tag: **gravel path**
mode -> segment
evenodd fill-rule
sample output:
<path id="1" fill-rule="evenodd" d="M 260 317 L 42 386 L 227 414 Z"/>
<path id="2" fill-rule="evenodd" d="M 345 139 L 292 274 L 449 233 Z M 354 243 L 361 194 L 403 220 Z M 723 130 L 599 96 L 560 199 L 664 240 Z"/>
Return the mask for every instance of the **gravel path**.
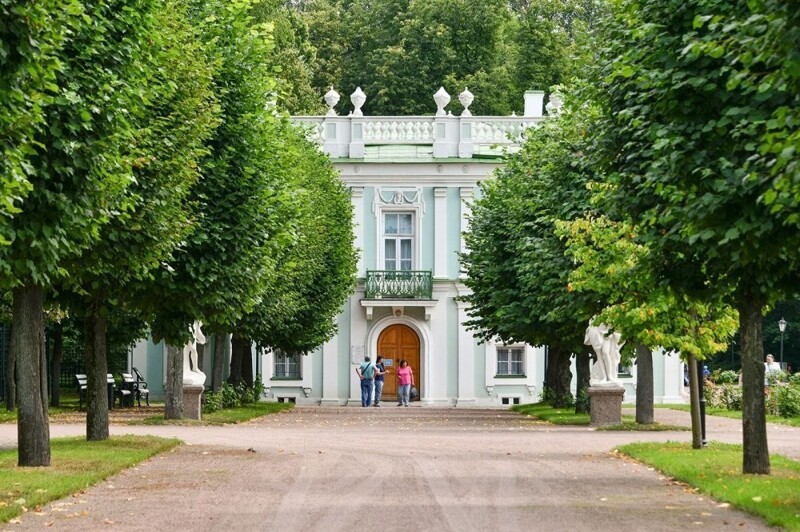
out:
<path id="1" fill-rule="evenodd" d="M 578 427 L 557 427 L 533 421 L 503 410 L 404 408 L 388 406 L 381 408 L 299 408 L 241 425 L 220 427 L 112 426 L 112 433 L 152 434 L 178 437 L 187 443 L 78 494 L 22 516 L 20 523 L 6 525 L 7 530 L 39 529 L 198 530 L 420 530 L 562 530 L 579 531 L 612 528 L 617 531 L 696 529 L 764 530 L 763 522 L 697 494 L 650 469 L 610 452 L 614 446 L 631 441 L 690 441 L 690 432 L 607 432 Z M 770 450 L 800 459 L 800 429 L 770 426 Z M 709 440 L 741 441 L 740 421 L 708 417 Z M 657 409 L 659 421 L 688 425 L 688 413 Z M 83 433 L 83 425 L 51 425 L 52 437 Z M 15 445 L 16 426 L 0 425 L 0 446 Z"/>

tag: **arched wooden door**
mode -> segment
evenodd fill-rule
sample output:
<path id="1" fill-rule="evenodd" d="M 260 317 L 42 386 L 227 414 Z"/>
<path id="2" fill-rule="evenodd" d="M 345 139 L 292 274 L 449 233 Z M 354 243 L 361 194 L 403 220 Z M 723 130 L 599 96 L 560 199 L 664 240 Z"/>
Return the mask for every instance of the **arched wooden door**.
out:
<path id="1" fill-rule="evenodd" d="M 402 359 L 406 359 L 414 374 L 414 381 L 420 397 L 422 396 L 421 380 L 420 347 L 420 340 L 415 331 L 408 326 L 401 324 L 388 326 L 380 335 L 378 340 L 377 355 L 383 355 L 387 370 L 383 392 L 384 399 L 389 402 L 397 393 L 396 371 Z"/>

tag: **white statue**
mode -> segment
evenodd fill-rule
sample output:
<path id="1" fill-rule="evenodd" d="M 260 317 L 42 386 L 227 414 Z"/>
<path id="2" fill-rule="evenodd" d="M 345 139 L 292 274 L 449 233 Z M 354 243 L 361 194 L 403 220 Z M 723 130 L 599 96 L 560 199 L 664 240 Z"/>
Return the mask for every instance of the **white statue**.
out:
<path id="1" fill-rule="evenodd" d="M 597 385 L 620 384 L 617 375 L 617 369 L 620 359 L 620 349 L 624 343 L 620 344 L 621 335 L 616 332 L 608 334 L 609 330 L 608 326 L 604 324 L 597 326 L 591 325 L 587 327 L 584 342 L 585 345 L 591 345 L 597 356 L 597 361 L 592 368 L 590 382 L 591 385 Z"/>
<path id="2" fill-rule="evenodd" d="M 183 350 L 183 385 L 198 385 L 202 386 L 205 384 L 206 376 L 203 372 L 199 370 L 198 359 L 197 344 L 206 344 L 206 339 L 201 329 L 202 323 L 196 319 L 189 329 L 193 338 L 185 346 Z"/>

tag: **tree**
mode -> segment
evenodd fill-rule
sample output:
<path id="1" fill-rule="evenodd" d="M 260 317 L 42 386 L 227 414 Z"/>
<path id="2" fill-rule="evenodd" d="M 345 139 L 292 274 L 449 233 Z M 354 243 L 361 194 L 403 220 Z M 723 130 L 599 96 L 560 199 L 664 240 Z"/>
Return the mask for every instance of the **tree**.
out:
<path id="1" fill-rule="evenodd" d="M 335 334 L 335 317 L 354 287 L 357 256 L 353 243 L 353 214 L 350 196 L 328 158 L 306 139 L 302 132 L 283 122 L 272 139 L 278 156 L 273 159 L 271 172 L 281 175 L 293 186 L 293 209 L 295 216 L 290 222 L 291 230 L 297 237 L 278 257 L 276 274 L 282 282 L 263 294 L 261 303 L 237 325 L 237 332 L 260 345 L 281 349 L 288 353 L 306 353 L 321 345 Z"/>
<path id="2" fill-rule="evenodd" d="M 624 221 L 615 222 L 604 216 L 580 218 L 557 224 L 557 234 L 566 239 L 566 253 L 575 260 L 575 266 L 570 275 L 570 290 L 585 291 L 600 298 L 603 307 L 596 317 L 596 321 L 608 324 L 621 334 L 624 341 L 635 346 L 637 360 L 636 423 L 653 423 L 652 350 L 659 347 L 679 354 L 690 366 L 725 347 L 736 326 L 736 312 L 720 301 L 711 305 L 704 301 L 693 300 L 673 291 L 658 275 L 658 264 L 663 261 L 658 252 L 637 242 L 635 228 Z M 696 449 L 702 447 L 699 413 L 699 399 L 696 380 L 689 383 L 691 388 L 693 443 Z M 602 208 L 604 187 L 596 184 L 595 204 Z"/>
<path id="3" fill-rule="evenodd" d="M 158 268 L 186 238 L 191 228 L 190 210 L 186 207 L 190 190 L 199 178 L 199 160 L 209 151 L 205 143 L 217 125 L 217 111 L 210 85 L 212 69 L 188 22 L 186 5 L 180 0 L 168 0 L 153 15 L 153 31 L 148 33 L 149 51 L 137 62 L 144 75 L 136 89 L 145 96 L 139 105 L 130 107 L 130 118 L 136 129 L 132 134 L 135 140 L 130 152 L 135 180 L 125 191 L 127 207 L 101 228 L 99 239 L 69 266 L 71 276 L 65 280 L 61 296 L 70 306 L 72 315 L 83 320 L 85 328 L 87 384 L 87 439 L 104 441 L 109 435 L 106 385 L 109 315 L 119 314 L 123 305 L 146 313 L 146 300 L 135 296 L 151 289 L 152 271 Z"/>
<path id="4" fill-rule="evenodd" d="M 275 84 L 269 61 L 271 49 L 268 26 L 254 25 L 250 15 L 251 1 L 231 3 L 219 1 L 193 3 L 192 20 L 208 50 L 207 62 L 216 65 L 211 83 L 221 109 L 222 122 L 206 144 L 209 154 L 201 160 L 202 177 L 191 193 L 198 222 L 189 238 L 158 273 L 158 290 L 148 292 L 157 299 L 153 333 L 156 338 L 164 338 L 169 346 L 167 353 L 169 366 L 167 417 L 182 417 L 182 366 L 178 361 L 181 355 L 177 346 L 186 343 L 189 324 L 198 318 L 206 325 L 206 333 L 222 334 L 233 330 L 237 322 L 259 302 L 262 294 L 275 283 L 275 258 L 291 239 L 284 230 L 288 193 L 280 175 L 271 172 L 271 162 L 275 155 L 270 140 L 275 131 L 273 99 Z"/>
<path id="5" fill-rule="evenodd" d="M 582 392 L 588 384 L 588 351 L 583 344 L 584 332 L 590 320 L 598 309 L 596 299 L 589 294 L 568 291 L 568 276 L 573 264 L 565 254 L 565 245 L 554 232 L 556 221 L 577 218 L 590 210 L 587 183 L 596 179 L 582 156 L 585 141 L 584 134 L 590 116 L 582 110 L 567 109 L 559 116 L 528 132 L 528 137 L 520 152 L 509 157 L 506 166 L 497 172 L 496 178 L 481 185 L 483 194 L 473 207 L 469 230 L 465 235 L 468 252 L 461 256 L 462 266 L 467 275 L 465 282 L 472 292 L 463 298 L 471 306 L 468 326 L 478 331 L 484 339 L 499 337 L 502 341 L 522 340 L 533 345 L 548 345 L 549 364 L 546 385 L 554 395 L 552 401 L 555 406 L 563 406 L 571 401 L 569 361 L 572 353 L 579 353 L 579 366 L 584 368 Z"/>
<path id="6" fill-rule="evenodd" d="M 753 14 L 749 2 L 717 2 L 713 0 L 641 2 L 633 0 L 622 2 L 615 14 L 605 23 L 607 44 L 599 53 L 597 99 L 605 110 L 597 138 L 614 192 L 611 198 L 619 219 L 631 218 L 642 241 L 663 249 L 659 273 L 679 295 L 710 302 L 723 293 L 739 313 L 742 358 L 744 451 L 743 468 L 744 473 L 769 474 L 769 464 L 763 390 L 763 352 L 761 313 L 767 304 L 795 289 L 799 282 L 800 232 L 784 230 L 785 217 L 765 201 L 773 185 L 771 172 L 758 163 L 762 143 L 769 138 L 769 120 L 792 90 L 780 84 L 737 84 L 739 59 L 744 50 L 757 55 L 753 39 L 744 39 L 735 46 L 729 44 L 731 28 L 748 21 Z M 774 63 L 757 63 L 767 77 L 776 70 Z M 765 4 L 755 2 L 752 8 L 759 12 Z"/>
<path id="7" fill-rule="evenodd" d="M 151 4 L 144 0 L 84 2 L 85 13 L 74 18 L 58 54 L 62 64 L 53 84 L 60 90 L 44 109 L 47 128 L 38 130 L 34 140 L 39 149 L 29 158 L 32 169 L 32 188 L 11 223 L 13 238 L 9 245 L 0 249 L 3 283 L 13 289 L 14 309 L 12 340 L 17 361 L 19 409 L 19 463 L 23 466 L 44 466 L 50 463 L 47 410 L 46 361 L 44 356 L 42 315 L 46 288 L 67 276 L 66 261 L 77 256 L 98 239 L 100 229 L 118 212 L 126 208 L 124 191 L 133 179 L 129 156 L 133 129 L 128 110 L 136 107 L 142 72 L 138 66 L 150 25 Z"/>

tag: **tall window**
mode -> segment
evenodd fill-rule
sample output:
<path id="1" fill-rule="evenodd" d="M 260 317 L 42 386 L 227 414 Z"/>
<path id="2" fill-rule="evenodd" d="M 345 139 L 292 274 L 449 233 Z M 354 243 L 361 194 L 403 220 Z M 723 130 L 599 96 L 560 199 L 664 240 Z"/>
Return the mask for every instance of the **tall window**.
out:
<path id="1" fill-rule="evenodd" d="M 524 376 L 524 347 L 497 346 L 497 376 L 505 375 Z"/>
<path id="2" fill-rule="evenodd" d="M 413 270 L 413 248 L 415 234 L 413 213 L 406 212 L 384 213 L 384 270 Z"/>
<path id="3" fill-rule="evenodd" d="M 300 379 L 300 355 L 296 353 L 294 354 L 288 354 L 280 350 L 276 350 L 273 352 L 274 362 L 274 378 L 285 378 Z"/>

